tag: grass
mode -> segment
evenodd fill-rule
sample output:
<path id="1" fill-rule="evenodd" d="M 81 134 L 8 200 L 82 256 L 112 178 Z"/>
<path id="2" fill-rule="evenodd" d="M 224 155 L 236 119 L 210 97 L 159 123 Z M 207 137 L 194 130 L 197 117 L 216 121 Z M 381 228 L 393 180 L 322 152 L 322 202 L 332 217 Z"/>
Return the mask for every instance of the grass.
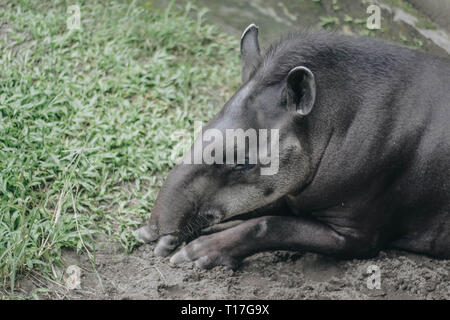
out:
<path id="1" fill-rule="evenodd" d="M 79 1 L 81 12 L 81 30 L 68 30 L 66 23 L 68 17 L 67 8 L 73 1 L 0 1 L 0 295 L 11 295 L 16 287 L 18 276 L 36 272 L 55 281 L 61 281 L 61 248 L 73 248 L 95 260 L 95 235 L 103 234 L 111 241 L 119 241 L 128 253 L 136 243 L 132 232 L 150 213 L 162 178 L 173 164 L 169 157 L 172 147 L 177 143 L 172 134 L 178 129 L 192 129 L 194 120 L 208 120 L 239 85 L 238 43 L 201 20 L 202 11 L 195 19 L 195 8 L 188 6 L 183 12 L 149 10 L 139 2 L 103 1 Z"/>

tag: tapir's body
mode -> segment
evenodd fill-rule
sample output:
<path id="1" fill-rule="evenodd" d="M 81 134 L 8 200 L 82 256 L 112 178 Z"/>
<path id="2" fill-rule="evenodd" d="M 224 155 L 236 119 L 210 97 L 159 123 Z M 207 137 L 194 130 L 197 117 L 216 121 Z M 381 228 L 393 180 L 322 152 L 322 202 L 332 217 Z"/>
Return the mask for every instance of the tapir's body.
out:
<path id="1" fill-rule="evenodd" d="M 265 214 L 224 231 L 196 239 L 174 255 L 171 262 L 194 261 L 203 268 L 221 264 L 233 266 L 239 260 L 257 251 L 277 249 L 307 250 L 342 257 L 369 257 L 388 246 L 438 257 L 450 258 L 450 60 L 372 39 L 346 37 L 324 33 L 299 33 L 291 34 L 272 46 L 263 56 L 259 52 L 256 26 L 250 26 L 244 33 L 241 45 L 244 85 L 207 126 L 223 131 L 228 128 L 278 128 L 280 132 L 280 171 L 272 177 L 257 177 L 253 167 L 228 170 L 217 165 L 177 165 L 170 174 L 156 204 L 149 224 L 140 231 L 141 238 L 150 241 L 162 236 L 156 250 L 161 255 L 168 255 L 184 239 L 185 225 L 203 227 L 246 213 L 261 212 Z M 192 214 L 182 207 L 181 202 L 189 204 Z"/>
<path id="2" fill-rule="evenodd" d="M 358 251 L 372 253 L 387 245 L 438 256 L 450 256 L 450 61 L 408 49 L 367 39 L 339 38 L 324 37 L 316 50 L 309 48 L 305 50 L 314 62 L 304 64 L 314 69 L 319 97 L 324 97 L 323 109 L 308 116 L 311 126 L 317 127 L 311 137 L 311 144 L 321 136 L 326 143 L 318 168 L 310 184 L 298 194 L 286 196 L 294 214 L 304 214 L 325 222 L 338 232 L 345 232 L 353 228 L 362 247 L 345 254 L 358 255 Z"/>

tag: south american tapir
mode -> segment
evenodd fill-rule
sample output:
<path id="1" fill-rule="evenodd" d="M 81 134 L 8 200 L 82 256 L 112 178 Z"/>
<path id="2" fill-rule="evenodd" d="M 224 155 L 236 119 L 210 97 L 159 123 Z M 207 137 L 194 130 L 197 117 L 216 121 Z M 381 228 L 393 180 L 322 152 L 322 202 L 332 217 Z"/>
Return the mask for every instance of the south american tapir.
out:
<path id="1" fill-rule="evenodd" d="M 248 162 L 248 153 L 241 159 L 192 164 L 181 162 L 171 170 L 159 193 L 148 223 L 136 232 L 144 242 L 158 241 L 154 252 L 161 256 L 171 255 L 170 263 L 191 261 L 203 269 L 223 265 L 234 268 L 247 256 L 266 250 L 284 250 L 307 251 L 343 258 L 373 258 L 382 248 L 394 248 L 444 258 L 450 258 L 450 60 L 372 38 L 347 36 L 318 31 L 294 31 L 274 42 L 265 52 L 261 52 L 258 39 L 258 29 L 253 23 L 244 32 L 241 39 L 242 85 L 217 114 L 205 125 L 204 130 L 213 129 L 226 135 L 226 129 L 278 130 L 278 171 L 273 175 L 260 174 L 266 165 Z M 214 233 L 201 235 L 201 230 L 225 224 L 230 227 Z M 224 143 L 224 151 L 214 157 L 235 149 L 234 141 Z"/>

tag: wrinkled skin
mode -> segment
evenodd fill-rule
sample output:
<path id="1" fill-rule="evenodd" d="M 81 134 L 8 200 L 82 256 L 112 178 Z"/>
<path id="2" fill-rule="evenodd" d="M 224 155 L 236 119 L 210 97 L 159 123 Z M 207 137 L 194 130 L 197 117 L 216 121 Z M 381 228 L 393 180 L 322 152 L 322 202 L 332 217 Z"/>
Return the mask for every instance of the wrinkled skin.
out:
<path id="1" fill-rule="evenodd" d="M 278 249 L 311 251 L 344 258 L 371 257 L 384 247 L 393 247 L 439 257 L 450 257 L 450 133 L 448 124 L 450 120 L 450 62 L 446 60 L 375 40 L 339 36 L 322 33 L 302 33 L 290 35 L 276 44 L 264 55 L 260 53 L 257 27 L 251 24 L 244 32 L 241 43 L 243 85 L 203 130 L 214 128 L 225 134 L 225 129 L 279 129 L 279 169 L 275 175 L 261 175 L 262 164 L 179 164 L 171 170 L 158 196 L 148 224 L 137 231 L 144 242 L 158 241 L 154 254 L 165 256 L 172 254 L 184 242 L 189 242 L 169 258 L 172 263 L 191 261 L 201 268 L 210 268 L 220 264 L 235 268 L 243 258 L 260 251 Z M 239 217 L 246 220 L 222 231 L 198 237 L 202 229 Z M 232 144 L 223 148 L 235 148 Z"/>

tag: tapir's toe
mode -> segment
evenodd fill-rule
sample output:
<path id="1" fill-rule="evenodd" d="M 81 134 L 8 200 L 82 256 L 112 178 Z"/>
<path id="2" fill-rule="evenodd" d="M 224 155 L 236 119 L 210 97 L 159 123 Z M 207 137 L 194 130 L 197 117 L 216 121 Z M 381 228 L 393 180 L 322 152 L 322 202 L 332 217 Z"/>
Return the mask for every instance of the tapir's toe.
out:
<path id="1" fill-rule="evenodd" d="M 177 264 L 185 262 L 195 262 L 196 266 L 203 269 L 209 269 L 218 266 L 225 266 L 235 270 L 238 264 L 236 260 L 225 251 L 222 251 L 220 247 L 218 247 L 216 242 L 218 239 L 213 235 L 201 237 L 193 241 L 184 247 L 172 256 L 170 260 L 170 264 Z"/>
<path id="2" fill-rule="evenodd" d="M 165 257 L 175 250 L 179 243 L 178 238 L 174 236 L 170 235 L 169 235 L 162 237 L 158 242 L 154 250 L 155 255 Z"/>
<path id="3" fill-rule="evenodd" d="M 183 248 L 177 252 L 171 257 L 169 262 L 174 265 L 187 261 L 190 261 L 186 253 L 186 250 Z"/>
<path id="4" fill-rule="evenodd" d="M 157 240 L 158 236 L 157 233 L 152 231 L 147 225 L 143 227 L 142 227 L 135 231 L 134 230 L 134 235 L 139 239 L 146 243 L 149 243 L 154 241 Z"/>

